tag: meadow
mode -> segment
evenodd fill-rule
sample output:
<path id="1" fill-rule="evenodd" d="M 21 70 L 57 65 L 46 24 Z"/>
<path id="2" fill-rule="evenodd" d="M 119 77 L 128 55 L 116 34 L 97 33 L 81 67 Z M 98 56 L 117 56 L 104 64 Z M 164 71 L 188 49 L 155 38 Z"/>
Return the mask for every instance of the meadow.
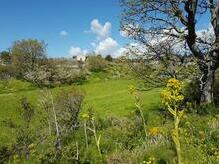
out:
<path id="1" fill-rule="evenodd" d="M 79 116 L 80 128 L 74 133 L 68 137 L 64 144 L 63 153 L 61 160 L 56 156 L 49 145 L 45 146 L 41 145 L 33 149 L 39 154 L 32 153 L 30 160 L 20 159 L 14 156 L 12 162 L 17 162 L 38 163 L 45 160 L 50 163 L 70 163 L 79 160 L 75 155 L 79 153 L 81 163 L 147 163 L 176 163 L 177 160 L 173 144 L 171 141 L 171 132 L 173 128 L 173 119 L 162 109 L 161 100 L 161 94 L 162 88 L 156 88 L 146 91 L 139 91 L 139 96 L 142 102 L 142 108 L 146 131 L 146 138 L 145 136 L 143 123 L 136 107 L 136 101 L 130 91 L 133 86 L 138 86 L 138 80 L 129 78 L 109 79 L 105 73 L 94 74 L 85 83 L 78 85 L 64 85 L 49 89 L 54 97 L 62 91 L 69 91 L 77 89 L 84 93 L 85 97 Z M 218 150 L 216 145 L 218 144 L 218 135 L 219 117 L 215 112 L 218 108 L 208 108 L 208 113 L 202 114 L 198 114 L 194 111 L 187 111 L 180 124 L 180 131 L 181 153 L 184 162 L 190 164 L 190 161 L 195 164 L 204 163 L 216 164 L 218 161 Z M 36 129 L 42 125 L 41 119 L 43 112 L 39 104 L 42 94 L 45 90 L 39 88 L 28 82 L 19 80 L 11 80 L 1 85 L 0 102 L 0 127 L 1 131 L 0 138 L 0 146 L 2 147 L 16 143 L 17 139 L 16 137 L 17 133 L 16 125 L 23 125 L 22 119 L 18 113 L 19 98 L 26 97 L 33 105 L 36 109 L 35 116 L 31 124 Z M 86 149 L 83 126 L 83 115 L 89 112 L 91 107 L 95 120 L 96 135 L 100 137 L 100 147 L 101 155 L 96 146 L 97 146 L 92 134 L 88 130 L 89 145 Z M 75 141 L 79 147 L 79 152 L 75 150 Z"/>
<path id="2" fill-rule="evenodd" d="M 92 107 L 96 116 L 104 118 L 110 115 L 120 117 L 129 116 L 133 112 L 134 104 L 134 100 L 132 96 L 129 91 L 129 87 L 136 84 L 136 80 L 118 79 L 112 80 L 95 78 L 82 85 L 74 85 L 57 87 L 49 90 L 55 95 L 63 90 L 71 90 L 78 87 L 81 91 L 85 93 L 85 100 L 83 105 L 82 114 L 88 107 Z M 17 112 L 18 104 L 18 100 L 23 97 L 27 97 L 30 102 L 34 104 L 34 106 L 39 107 L 39 100 L 42 93 L 42 89 L 40 89 L 27 82 L 19 80 L 12 80 L 8 82 L 7 88 L 0 85 L 1 89 L 0 100 L 0 127 L 1 131 L 0 140 L 0 145 L 11 141 L 12 138 L 8 136 L 13 136 L 13 129 L 4 127 L 4 120 L 10 120 L 10 119 L 15 121 L 19 120 Z M 141 92 L 144 103 L 145 111 L 159 107 L 160 103 L 160 89 L 154 89 L 149 91 Z"/>

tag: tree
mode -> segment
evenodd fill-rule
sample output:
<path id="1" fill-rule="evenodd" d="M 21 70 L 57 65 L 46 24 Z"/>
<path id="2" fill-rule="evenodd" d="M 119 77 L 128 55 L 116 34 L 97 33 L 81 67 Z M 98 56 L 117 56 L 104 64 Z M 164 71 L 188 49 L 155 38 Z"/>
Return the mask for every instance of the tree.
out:
<path id="1" fill-rule="evenodd" d="M 105 60 L 109 61 L 110 62 L 114 61 L 113 60 L 112 56 L 111 55 L 107 55 L 105 58 Z"/>
<path id="2" fill-rule="evenodd" d="M 11 59 L 12 61 L 11 56 L 11 55 L 9 51 L 2 51 L 0 54 L 0 58 L 4 65 L 5 64 L 11 64 Z"/>
<path id="3" fill-rule="evenodd" d="M 87 63 L 86 63 L 89 70 L 93 72 L 100 72 L 105 70 L 107 66 L 107 61 L 100 55 L 95 56 L 93 55 L 94 56 L 89 56 L 87 60 Z"/>
<path id="4" fill-rule="evenodd" d="M 12 46 L 11 51 L 12 57 L 12 61 L 14 65 L 18 71 L 19 74 L 23 77 L 29 73 L 32 72 L 38 68 L 41 64 L 44 58 L 45 60 L 46 56 L 46 44 L 35 39 L 28 39 L 26 40 L 21 40 L 15 41 L 13 45 Z"/>
<path id="5" fill-rule="evenodd" d="M 158 40 L 170 39 L 176 42 L 180 42 L 185 44 L 185 48 L 196 60 L 201 74 L 199 78 L 200 102 L 202 104 L 208 104 L 214 101 L 213 91 L 215 72 L 219 65 L 219 1 L 213 0 L 143 0 L 121 0 L 122 7 L 124 8 L 121 23 L 122 29 L 126 35 L 138 41 L 149 48 L 153 48 L 151 44 L 156 37 Z M 198 18 L 203 15 L 208 15 L 209 13 L 210 17 L 209 22 L 213 30 L 210 34 L 214 37 L 209 36 L 209 29 L 201 32 L 197 30 L 200 29 L 198 22 Z"/>
<path id="6" fill-rule="evenodd" d="M 197 66 L 195 62 L 194 63 L 193 58 L 186 55 L 180 55 L 181 48 L 180 50 L 175 50 L 176 43 L 171 40 L 163 40 L 165 41 L 156 40 L 150 47 L 141 45 L 129 45 L 127 48 L 126 57 L 130 60 L 125 60 L 129 65 L 129 67 L 136 77 L 144 83 L 143 88 L 147 89 L 157 87 L 162 87 L 168 79 L 172 78 L 176 78 L 180 80 L 187 79 L 196 79 L 197 75 Z"/>

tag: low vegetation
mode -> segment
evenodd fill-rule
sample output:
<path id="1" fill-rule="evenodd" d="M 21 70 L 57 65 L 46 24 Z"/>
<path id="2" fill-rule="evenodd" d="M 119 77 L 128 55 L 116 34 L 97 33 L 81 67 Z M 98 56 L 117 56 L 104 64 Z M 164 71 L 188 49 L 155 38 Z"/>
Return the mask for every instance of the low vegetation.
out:
<path id="1" fill-rule="evenodd" d="M 90 76 L 85 84 L 73 86 L 72 85 L 57 87 L 50 89 L 43 90 L 34 86 L 30 83 L 17 80 L 10 82 L 18 85 L 13 85 L 13 91 L 8 86 L 1 95 L 1 109 L 0 113 L 1 117 L 1 144 L 0 156 L 1 162 L 8 162 L 15 163 L 25 161 L 31 163 L 58 163 L 62 162 L 67 163 L 77 162 L 86 163 L 121 163 L 177 163 L 179 160 L 179 152 L 182 163 L 189 163 L 189 161 L 195 161 L 192 163 L 215 163 L 218 159 L 218 120 L 216 108 L 208 108 L 213 112 L 202 115 L 195 113 L 196 109 L 191 110 L 185 109 L 186 114 L 182 116 L 181 120 L 176 129 L 172 115 L 162 108 L 160 96 L 161 88 L 143 91 L 131 86 L 137 86 L 136 80 L 124 79 L 119 78 L 113 79 L 109 69 L 107 73 L 95 73 Z M 170 103 L 171 109 L 173 101 L 168 96 L 164 96 L 165 100 L 164 106 Z M 167 86 L 173 89 L 176 85 L 171 83 Z M 177 139 L 176 141 L 174 130 L 178 131 Z M 180 152 L 176 151 L 178 148 L 180 142 Z M 181 111 L 181 105 L 176 107 Z M 23 86 L 27 90 L 22 90 Z M 13 140 L 12 138 L 7 136 L 13 136 Z"/>

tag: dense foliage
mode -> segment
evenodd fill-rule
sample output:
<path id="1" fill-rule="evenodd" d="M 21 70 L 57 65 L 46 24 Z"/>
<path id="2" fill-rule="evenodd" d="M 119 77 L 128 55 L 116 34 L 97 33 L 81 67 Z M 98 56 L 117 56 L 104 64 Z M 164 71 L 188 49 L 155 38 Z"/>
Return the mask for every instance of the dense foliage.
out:
<path id="1" fill-rule="evenodd" d="M 37 40 L 29 39 L 27 40 L 21 40 L 14 42 L 11 48 L 11 52 L 13 65 L 14 65 L 17 70 L 19 75 L 23 77 L 27 76 L 30 73 L 28 72 L 35 71 L 42 63 L 43 59 L 47 58 L 46 57 L 46 46 L 44 42 L 41 42 Z"/>
<path id="2" fill-rule="evenodd" d="M 95 56 L 89 56 L 89 58 L 87 60 L 87 67 L 90 71 L 97 72 L 104 71 L 106 69 L 107 65 L 107 61 L 99 55 Z"/>

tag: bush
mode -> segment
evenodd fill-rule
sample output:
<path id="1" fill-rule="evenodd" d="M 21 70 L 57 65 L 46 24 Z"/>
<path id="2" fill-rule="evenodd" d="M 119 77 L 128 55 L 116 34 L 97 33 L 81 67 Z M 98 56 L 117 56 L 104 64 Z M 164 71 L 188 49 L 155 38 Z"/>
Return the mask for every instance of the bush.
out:
<path id="1" fill-rule="evenodd" d="M 64 84 L 69 84 L 76 83 L 80 84 L 84 82 L 86 79 L 86 72 L 82 70 L 78 69 L 74 69 L 70 67 L 58 66 L 58 63 L 51 61 L 47 61 L 45 64 L 33 71 L 25 75 L 25 79 L 32 82 L 38 86 L 43 87 L 53 87 L 58 86 Z"/>
<path id="2" fill-rule="evenodd" d="M 9 51 L 3 51 L 1 52 L 0 53 L 0 58 L 1 62 L 5 65 L 11 64 L 12 60 L 12 56 Z"/>
<path id="3" fill-rule="evenodd" d="M 43 66 L 42 66 L 33 71 L 29 72 L 24 75 L 24 77 L 26 80 L 31 82 L 38 86 L 43 87 L 41 86 L 51 87 L 53 83 L 53 77 L 54 67 L 53 67 L 50 65 L 45 65 Z"/>
<path id="4" fill-rule="evenodd" d="M 70 91 L 63 91 L 60 93 L 58 95 L 56 99 L 55 110 L 56 108 L 58 118 L 58 122 L 60 122 L 60 126 L 63 134 L 67 133 L 65 132 L 70 132 L 77 128 L 79 124 L 78 121 L 78 119 L 79 113 L 82 107 L 82 103 L 84 99 L 84 94 L 78 90 L 76 89 L 74 89 Z"/>
<path id="5" fill-rule="evenodd" d="M 80 84 L 84 82 L 86 79 L 86 72 L 82 70 L 78 70 L 70 68 L 60 67 L 58 69 L 57 67 L 55 73 L 53 77 L 54 79 L 52 80 L 56 83 L 54 84 L 69 84 L 76 83 Z"/>
<path id="6" fill-rule="evenodd" d="M 10 157 L 12 154 L 12 153 L 11 149 L 7 146 L 3 146 L 1 147 L 0 148 L 0 163 L 2 163 L 2 164 L 7 162 L 8 160 L 9 162 Z"/>
<path id="7" fill-rule="evenodd" d="M 45 146 L 45 150 L 42 154 L 41 162 L 46 163 L 55 163 L 61 159 L 70 159 L 74 160 L 76 158 L 72 156 L 73 151 L 75 151 L 75 144 L 69 144 L 79 126 L 78 116 L 81 110 L 84 98 L 84 94 L 75 88 L 67 92 L 66 90 L 58 93 L 54 100 L 50 91 L 44 90 L 41 100 L 41 104 L 42 108 L 45 112 L 42 127 L 45 129 L 46 135 L 43 145 Z M 45 126 L 45 121 L 48 126 Z"/>
<path id="8" fill-rule="evenodd" d="M 189 81 L 184 83 L 183 93 L 184 97 L 184 101 L 187 102 L 191 103 L 192 106 L 190 107 L 194 109 L 195 107 L 196 109 L 197 103 L 198 105 L 200 100 L 199 85 L 199 81 L 197 80 L 192 80 L 194 81 Z"/>
<path id="9" fill-rule="evenodd" d="M 11 78 L 16 77 L 17 73 L 15 68 L 11 65 L 0 65 L 0 80 L 7 80 Z"/>
<path id="10" fill-rule="evenodd" d="M 183 93 L 185 97 L 185 101 L 187 102 L 191 102 L 192 103 L 192 107 L 194 108 L 199 104 L 200 100 L 199 83 L 198 79 L 193 79 L 195 80 L 187 81 L 185 84 Z M 217 70 L 215 76 L 214 91 L 214 103 L 217 105 L 219 105 L 219 70 Z M 205 110 L 205 107 L 204 108 Z"/>
<path id="11" fill-rule="evenodd" d="M 111 55 L 107 55 L 105 58 L 106 61 L 112 62 L 113 60 L 113 59 Z"/>
<path id="12" fill-rule="evenodd" d="M 106 69 L 107 65 L 107 63 L 105 59 L 104 59 L 100 56 L 89 56 L 88 60 L 87 61 L 87 66 L 89 70 L 93 72 L 97 72 L 104 71 Z"/>

